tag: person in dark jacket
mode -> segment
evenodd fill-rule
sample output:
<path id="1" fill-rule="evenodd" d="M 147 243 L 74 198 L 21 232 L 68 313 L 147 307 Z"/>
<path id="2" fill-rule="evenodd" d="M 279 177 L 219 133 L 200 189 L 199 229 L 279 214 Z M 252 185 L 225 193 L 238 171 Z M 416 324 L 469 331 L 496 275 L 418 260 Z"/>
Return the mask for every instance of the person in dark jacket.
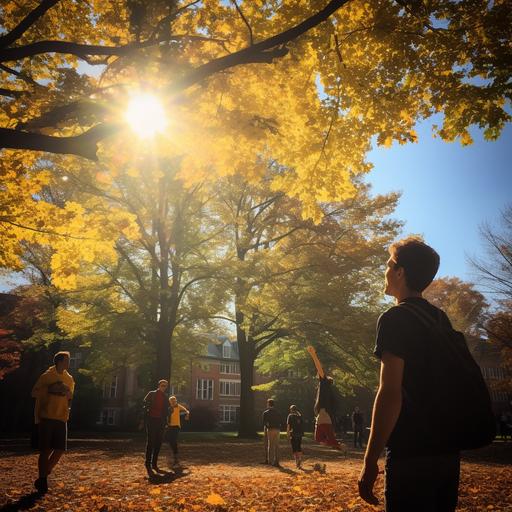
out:
<path id="1" fill-rule="evenodd" d="M 146 448 L 145 465 L 149 475 L 153 475 L 152 471 L 160 471 L 158 467 L 158 458 L 169 413 L 169 404 L 166 392 L 168 387 L 168 381 L 164 379 L 159 381 L 157 389 L 149 392 L 144 399 L 144 413 L 147 438 Z"/>
<path id="2" fill-rule="evenodd" d="M 354 447 L 363 448 L 362 442 L 363 436 L 364 420 L 363 415 L 358 406 L 356 406 L 352 414 L 352 424 L 354 439 Z"/>
<path id="3" fill-rule="evenodd" d="M 263 414 L 264 439 L 265 445 L 265 464 L 272 463 L 273 466 L 279 467 L 279 443 L 282 421 L 281 415 L 279 413 L 274 407 L 274 399 L 267 399 L 267 408 Z"/>
<path id="4" fill-rule="evenodd" d="M 302 464 L 302 450 L 301 443 L 304 432 L 302 416 L 296 405 L 291 405 L 289 410 L 290 412 L 287 418 L 287 434 L 290 441 L 293 454 L 297 468 L 300 469 Z"/>

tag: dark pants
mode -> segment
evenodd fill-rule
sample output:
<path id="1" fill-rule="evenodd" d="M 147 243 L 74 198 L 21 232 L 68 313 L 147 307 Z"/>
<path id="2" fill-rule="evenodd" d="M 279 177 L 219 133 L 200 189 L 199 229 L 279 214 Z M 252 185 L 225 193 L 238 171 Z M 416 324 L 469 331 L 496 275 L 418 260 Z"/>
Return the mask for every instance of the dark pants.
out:
<path id="1" fill-rule="evenodd" d="M 453 512 L 457 505 L 460 468 L 460 454 L 453 454 L 424 456 L 402 459 L 394 459 L 389 455 L 386 460 L 386 475 L 385 490 L 386 512 Z"/>
<path id="2" fill-rule="evenodd" d="M 301 444 L 302 438 L 302 436 L 296 436 L 292 434 L 292 435 L 290 439 L 291 443 L 292 453 L 297 453 L 302 452 Z"/>
<path id="3" fill-rule="evenodd" d="M 67 423 L 59 420 L 42 418 L 39 424 L 38 442 L 40 451 L 49 450 L 58 450 L 65 451 L 67 448 Z"/>
<path id="4" fill-rule="evenodd" d="M 146 424 L 147 441 L 146 450 L 146 458 L 145 462 L 146 466 L 157 466 L 159 453 L 163 439 L 164 425 L 160 418 L 148 418 Z"/>
<path id="5" fill-rule="evenodd" d="M 355 427 L 354 432 L 354 447 L 360 446 L 358 447 L 362 448 L 363 435 L 363 431 L 362 427 Z"/>
<path id="6" fill-rule="evenodd" d="M 169 444 L 174 456 L 177 456 L 178 452 L 178 436 L 180 431 L 180 427 L 176 426 L 170 426 L 168 430 L 168 436 Z"/>

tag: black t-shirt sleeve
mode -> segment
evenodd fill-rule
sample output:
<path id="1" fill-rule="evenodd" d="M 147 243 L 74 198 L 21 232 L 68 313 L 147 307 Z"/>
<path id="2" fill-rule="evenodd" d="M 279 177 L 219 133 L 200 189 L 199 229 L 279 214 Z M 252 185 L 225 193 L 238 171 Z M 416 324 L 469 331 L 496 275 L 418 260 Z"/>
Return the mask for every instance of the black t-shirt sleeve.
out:
<path id="1" fill-rule="evenodd" d="M 378 319 L 376 333 L 376 342 L 374 354 L 380 359 L 385 351 L 390 353 L 402 359 L 407 359 L 410 346 L 410 337 L 412 334 L 406 318 L 404 318 L 403 313 L 398 307 L 394 307 L 382 314 Z"/>

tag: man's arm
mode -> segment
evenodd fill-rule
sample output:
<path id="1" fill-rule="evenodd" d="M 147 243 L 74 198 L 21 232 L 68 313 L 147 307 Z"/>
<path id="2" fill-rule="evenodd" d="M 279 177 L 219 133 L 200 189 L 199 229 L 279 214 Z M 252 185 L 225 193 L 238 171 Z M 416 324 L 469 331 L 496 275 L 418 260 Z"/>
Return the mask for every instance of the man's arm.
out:
<path id="1" fill-rule="evenodd" d="M 189 416 L 190 414 L 189 410 L 184 407 L 183 405 L 179 404 L 179 407 L 181 411 L 185 412 L 185 420 L 189 420 Z"/>
<path id="2" fill-rule="evenodd" d="M 316 351 L 313 346 L 309 346 L 308 345 L 307 350 L 312 358 L 316 369 L 320 378 L 324 378 L 325 377 L 325 373 L 316 353 Z"/>
<path id="3" fill-rule="evenodd" d="M 378 459 L 388 440 L 394 428 L 400 413 L 402 402 L 402 384 L 404 364 L 404 360 L 386 351 L 382 354 L 381 365 L 380 382 L 374 405 L 370 435 L 364 459 L 364 463 L 358 483 L 360 497 L 371 504 L 379 503 L 373 492 L 373 487 L 378 474 Z"/>

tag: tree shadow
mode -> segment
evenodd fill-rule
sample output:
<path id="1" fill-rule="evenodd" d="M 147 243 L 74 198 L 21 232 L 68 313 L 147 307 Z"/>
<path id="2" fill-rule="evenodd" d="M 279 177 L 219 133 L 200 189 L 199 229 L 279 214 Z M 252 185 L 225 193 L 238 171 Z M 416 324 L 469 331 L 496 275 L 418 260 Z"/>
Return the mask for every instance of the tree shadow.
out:
<path id="1" fill-rule="evenodd" d="M 45 495 L 36 491 L 35 491 L 21 497 L 15 502 L 8 503 L 0 507 L 0 512 L 12 512 L 22 510 L 28 510 L 32 508 L 36 503 L 40 499 Z"/>

